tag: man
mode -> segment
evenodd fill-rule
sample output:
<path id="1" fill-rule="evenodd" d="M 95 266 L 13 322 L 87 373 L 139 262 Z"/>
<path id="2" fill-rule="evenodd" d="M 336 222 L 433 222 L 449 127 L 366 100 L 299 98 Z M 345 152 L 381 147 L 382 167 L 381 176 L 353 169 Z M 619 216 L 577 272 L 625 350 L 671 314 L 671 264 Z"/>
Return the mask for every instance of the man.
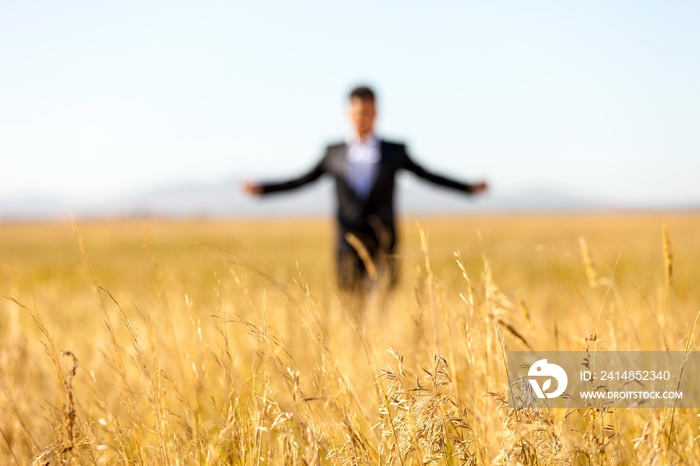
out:
<path id="1" fill-rule="evenodd" d="M 328 146 L 323 157 L 311 171 L 299 177 L 283 182 L 258 184 L 254 183 L 244 183 L 244 190 L 252 194 L 261 195 L 294 189 L 316 180 L 326 172 L 334 177 L 337 202 L 337 276 L 339 288 L 354 289 L 376 281 L 382 276 L 387 278 L 389 286 L 393 286 L 397 279 L 397 267 L 393 255 L 397 242 L 394 209 L 394 189 L 396 172 L 405 169 L 433 183 L 468 194 L 482 193 L 488 188 L 486 183 L 469 184 L 454 180 L 429 172 L 410 158 L 404 145 L 377 138 L 373 131 L 376 115 L 375 94 L 369 87 L 361 86 L 352 90 L 349 99 L 349 113 L 354 132 L 345 142 Z"/>

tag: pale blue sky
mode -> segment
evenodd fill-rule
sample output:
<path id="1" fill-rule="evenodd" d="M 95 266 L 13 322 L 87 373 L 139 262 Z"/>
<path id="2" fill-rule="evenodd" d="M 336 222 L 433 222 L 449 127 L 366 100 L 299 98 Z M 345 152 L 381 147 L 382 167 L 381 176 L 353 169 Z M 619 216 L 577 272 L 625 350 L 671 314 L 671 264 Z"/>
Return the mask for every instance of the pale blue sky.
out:
<path id="1" fill-rule="evenodd" d="M 407 141 L 414 157 L 429 167 L 470 180 L 486 177 L 498 191 L 514 191 L 539 186 L 619 201 L 700 201 L 700 2 L 543 2 L 406 2 L 130 2 L 0 2 L 0 199 L 51 193 L 73 199 L 98 199 L 184 181 L 208 182 L 253 173 L 271 173 L 267 178 L 301 173 L 319 158 L 324 145 L 345 135 L 345 94 L 354 83 L 374 84 L 380 95 L 380 135 Z"/>

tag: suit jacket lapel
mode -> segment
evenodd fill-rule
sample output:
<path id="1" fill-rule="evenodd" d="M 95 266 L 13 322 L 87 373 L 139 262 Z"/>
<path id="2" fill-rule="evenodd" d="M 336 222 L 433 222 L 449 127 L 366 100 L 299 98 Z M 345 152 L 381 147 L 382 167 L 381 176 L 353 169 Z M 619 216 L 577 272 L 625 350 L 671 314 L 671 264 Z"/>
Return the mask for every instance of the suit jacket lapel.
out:
<path id="1" fill-rule="evenodd" d="M 337 180 L 336 182 L 341 184 L 344 191 L 355 200 L 357 204 L 362 204 L 363 200 L 357 197 L 357 195 L 354 190 L 347 181 L 347 167 L 346 163 L 347 157 L 347 144 L 338 147 L 338 151 L 335 155 L 334 164 L 335 162 L 335 171 L 337 175 Z"/>
<path id="2" fill-rule="evenodd" d="M 379 145 L 380 159 L 379 157 L 377 172 L 375 177 L 374 182 L 368 194 L 368 195 L 364 201 L 364 205 L 367 205 L 374 196 L 376 196 L 376 192 L 380 190 L 383 183 L 382 182 L 386 175 L 387 168 L 388 162 L 386 154 L 386 146 L 383 140 L 379 140 Z"/>

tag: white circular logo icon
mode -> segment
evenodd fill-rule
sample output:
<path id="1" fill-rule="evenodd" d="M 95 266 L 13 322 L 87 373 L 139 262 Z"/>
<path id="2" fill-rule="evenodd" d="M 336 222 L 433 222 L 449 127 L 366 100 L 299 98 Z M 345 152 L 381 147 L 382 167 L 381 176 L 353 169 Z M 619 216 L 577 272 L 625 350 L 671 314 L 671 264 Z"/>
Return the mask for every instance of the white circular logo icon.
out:
<path id="1" fill-rule="evenodd" d="M 554 398 L 560 396 L 564 391 L 568 383 L 568 378 L 566 372 L 558 365 L 547 362 L 547 359 L 542 359 L 535 362 L 528 371 L 529 381 L 534 391 L 538 398 Z M 536 380 L 531 377 L 548 377 L 544 382 L 541 388 Z M 552 392 L 548 392 L 551 386 L 552 379 L 557 380 L 557 388 Z"/>

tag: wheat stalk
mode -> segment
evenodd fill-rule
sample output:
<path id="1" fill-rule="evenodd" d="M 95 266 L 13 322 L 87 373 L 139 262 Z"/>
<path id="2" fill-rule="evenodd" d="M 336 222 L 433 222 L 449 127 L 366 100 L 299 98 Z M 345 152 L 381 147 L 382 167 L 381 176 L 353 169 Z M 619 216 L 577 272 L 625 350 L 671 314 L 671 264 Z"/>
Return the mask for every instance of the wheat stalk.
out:
<path id="1" fill-rule="evenodd" d="M 600 283 L 593 259 L 586 240 L 582 235 L 579 239 L 580 248 L 586 272 L 590 288 L 595 288 L 599 286 Z"/>
<path id="2" fill-rule="evenodd" d="M 668 299 L 672 283 L 673 269 L 673 256 L 670 236 L 666 225 L 662 225 L 662 246 L 664 262 L 664 306 L 667 307 Z"/>

